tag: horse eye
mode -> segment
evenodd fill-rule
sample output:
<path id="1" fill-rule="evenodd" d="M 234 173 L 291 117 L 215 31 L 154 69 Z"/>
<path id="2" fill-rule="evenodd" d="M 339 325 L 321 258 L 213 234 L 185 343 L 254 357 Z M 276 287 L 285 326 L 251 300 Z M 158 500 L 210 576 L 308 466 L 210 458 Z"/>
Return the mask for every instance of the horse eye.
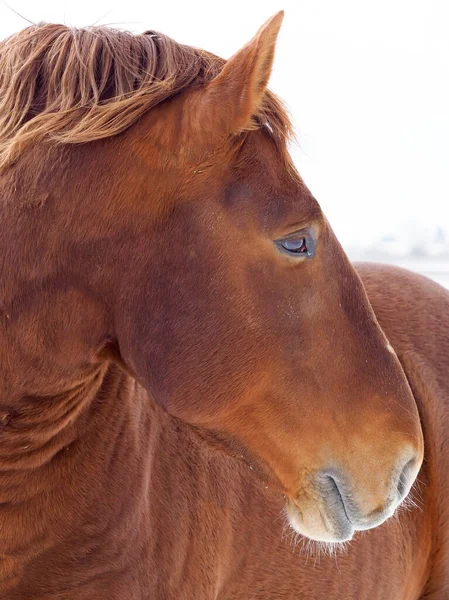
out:
<path id="1" fill-rule="evenodd" d="M 314 256 L 315 250 L 315 245 L 312 238 L 303 235 L 299 235 L 296 237 L 290 237 L 282 239 L 276 241 L 276 243 L 281 250 L 286 253 L 293 256 L 304 257 L 310 257 Z"/>

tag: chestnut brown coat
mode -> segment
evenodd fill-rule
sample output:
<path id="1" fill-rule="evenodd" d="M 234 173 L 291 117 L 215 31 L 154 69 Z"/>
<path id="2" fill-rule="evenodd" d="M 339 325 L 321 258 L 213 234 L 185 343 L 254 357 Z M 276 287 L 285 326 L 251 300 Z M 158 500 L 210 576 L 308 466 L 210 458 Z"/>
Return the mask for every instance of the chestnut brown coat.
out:
<path id="1" fill-rule="evenodd" d="M 227 62 L 151 31 L 138 36 L 105 28 L 71 29 L 61 25 L 35 25 L 0 43 L 0 361 L 0 599 L 11 600 L 248 600 L 252 599 L 439 600 L 449 597 L 448 558 L 449 293 L 426 279 L 394 268 L 350 264 L 317 203 L 294 168 L 286 149 L 291 126 L 279 100 L 267 88 L 282 12 L 268 21 L 251 41 Z M 418 507 L 400 508 L 411 488 Z"/>

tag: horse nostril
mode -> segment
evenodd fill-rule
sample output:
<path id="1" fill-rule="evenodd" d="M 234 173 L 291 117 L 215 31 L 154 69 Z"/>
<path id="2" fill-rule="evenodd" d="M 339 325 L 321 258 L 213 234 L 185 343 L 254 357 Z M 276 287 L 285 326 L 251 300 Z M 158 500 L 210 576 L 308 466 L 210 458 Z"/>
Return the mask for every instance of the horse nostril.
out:
<path id="1" fill-rule="evenodd" d="M 337 481 L 336 477 L 328 472 L 319 474 L 320 490 L 322 494 L 333 507 L 343 512 L 348 520 L 350 520 L 346 510 L 346 505 L 342 491 Z"/>
<path id="2" fill-rule="evenodd" d="M 408 460 L 402 469 L 399 476 L 397 486 L 397 490 L 399 497 L 401 501 L 405 498 L 409 491 L 413 482 L 414 478 L 412 474 L 415 463 L 415 458 L 411 458 L 413 459 Z"/>
<path id="3" fill-rule="evenodd" d="M 372 473 L 366 481 L 366 485 L 355 477 L 351 480 L 342 470 L 328 469 L 317 474 L 316 485 L 325 504 L 325 509 L 330 518 L 341 523 L 348 522 L 357 530 L 363 530 L 378 526 L 393 514 L 398 504 L 402 502 L 409 492 L 415 478 L 418 464 L 417 456 L 408 454 L 406 460 L 402 459 L 399 464 L 388 473 Z"/>

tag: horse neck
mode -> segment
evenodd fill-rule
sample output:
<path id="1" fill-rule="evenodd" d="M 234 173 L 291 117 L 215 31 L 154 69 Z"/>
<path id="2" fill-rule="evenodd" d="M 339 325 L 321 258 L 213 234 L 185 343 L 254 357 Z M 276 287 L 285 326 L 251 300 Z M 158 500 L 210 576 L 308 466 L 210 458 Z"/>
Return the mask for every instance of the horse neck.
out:
<path id="1" fill-rule="evenodd" d="M 158 411 L 148 402 L 138 401 L 142 394 L 132 379 L 112 364 L 98 372 L 92 380 L 52 399 L 26 398 L 21 403 L 28 408 L 24 414 L 10 413 L 0 432 L 0 543 L 5 554 L 14 556 L 20 547 L 20 560 L 2 561 L 0 572 L 0 581 L 19 575 L 18 571 L 28 558 L 46 551 L 60 541 L 60 532 L 86 525 L 87 518 L 102 520 L 118 516 L 127 504 L 132 514 L 132 495 L 142 482 L 149 465 L 150 446 L 156 435 L 159 424 Z M 107 494 L 107 500 L 102 501 L 103 494 Z"/>
<path id="2" fill-rule="evenodd" d="M 131 378 L 114 365 L 110 365 L 81 393 L 70 393 L 65 400 L 60 397 L 59 425 L 54 428 L 54 437 L 50 436 L 51 411 L 47 405 L 37 408 L 34 425 L 36 432 L 33 443 L 42 442 L 42 452 L 25 450 L 21 460 L 0 463 L 0 538 L 3 553 L 15 558 L 0 564 L 0 594 L 10 593 L 15 582 L 32 578 L 30 560 L 38 574 L 46 570 L 49 561 L 57 563 L 66 551 L 71 558 L 70 572 L 76 574 L 76 566 L 85 564 L 82 555 L 95 543 L 98 564 L 107 563 L 109 570 L 115 559 L 135 566 L 137 555 L 157 566 L 161 573 L 170 565 L 169 558 L 175 550 L 181 564 L 188 565 L 192 554 L 192 529 L 202 532 L 196 539 L 195 552 L 199 560 L 210 560 L 212 554 L 216 563 L 235 538 L 234 526 L 230 526 L 230 505 L 236 513 L 251 493 L 250 486 L 242 485 L 241 467 L 233 460 L 209 448 L 188 426 L 168 416 L 152 402 L 145 391 Z M 167 571 L 167 579 L 177 577 Z"/>

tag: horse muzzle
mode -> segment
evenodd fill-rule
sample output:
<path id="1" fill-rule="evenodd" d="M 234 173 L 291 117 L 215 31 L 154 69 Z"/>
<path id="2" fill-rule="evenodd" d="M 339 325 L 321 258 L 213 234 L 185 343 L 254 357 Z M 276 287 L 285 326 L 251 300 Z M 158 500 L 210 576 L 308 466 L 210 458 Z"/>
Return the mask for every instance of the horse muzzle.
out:
<path id="1" fill-rule="evenodd" d="M 317 472 L 305 489 L 287 504 L 287 513 L 291 526 L 299 533 L 311 539 L 322 542 L 342 542 L 350 540 L 356 531 L 371 529 L 380 525 L 393 515 L 395 511 L 408 494 L 417 476 L 421 463 L 415 456 L 408 455 L 400 460 L 388 477 L 378 477 L 373 473 L 364 473 L 363 479 L 370 485 L 354 485 L 353 478 L 341 468 L 331 467 Z"/>

